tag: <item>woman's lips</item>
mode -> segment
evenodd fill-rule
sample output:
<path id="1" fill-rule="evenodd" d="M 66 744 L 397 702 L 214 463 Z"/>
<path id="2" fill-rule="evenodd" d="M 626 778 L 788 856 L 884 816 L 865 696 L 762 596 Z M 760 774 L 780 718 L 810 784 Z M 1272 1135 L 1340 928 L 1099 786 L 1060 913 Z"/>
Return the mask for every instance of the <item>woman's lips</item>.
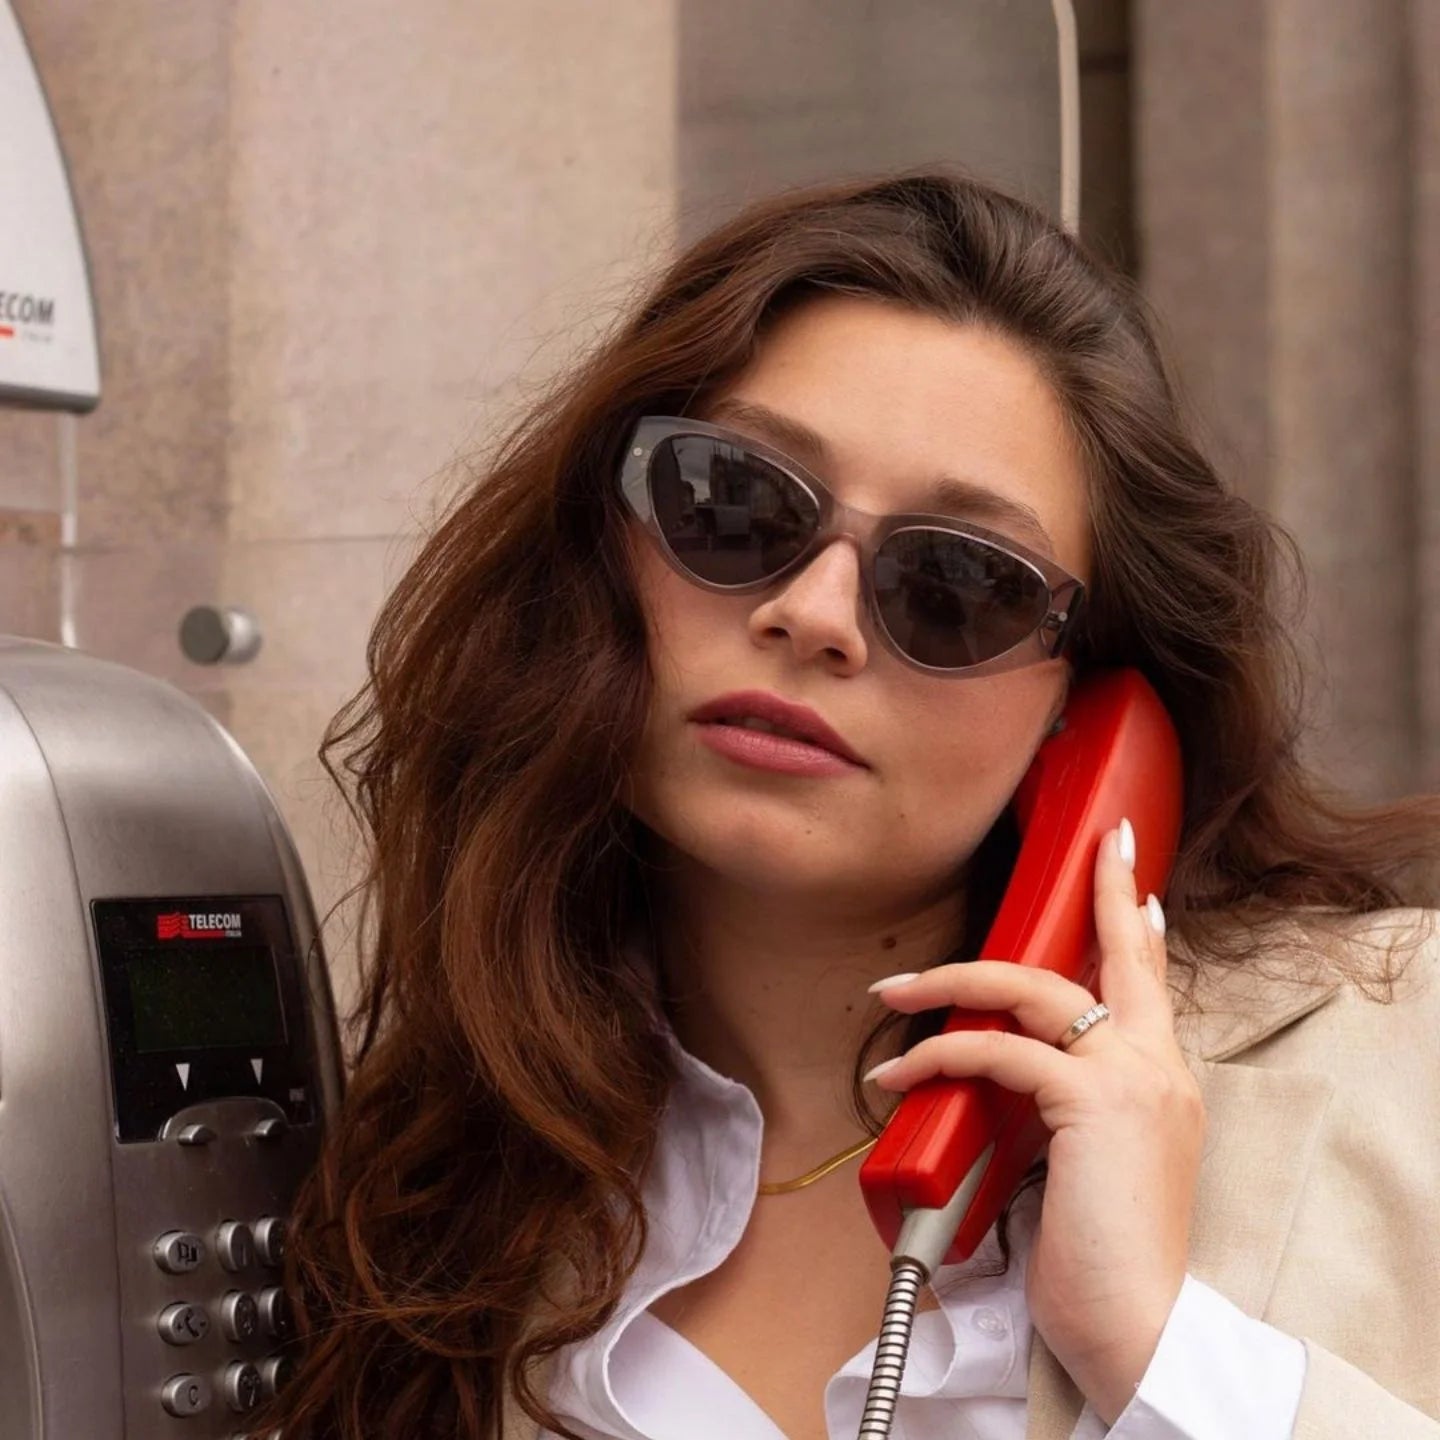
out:
<path id="1" fill-rule="evenodd" d="M 735 762 L 752 768 L 795 775 L 816 777 L 852 774 L 864 768 L 821 746 L 789 737 L 718 721 L 696 721 L 696 726 L 702 742 L 718 753 Z"/>
<path id="2" fill-rule="evenodd" d="M 821 715 L 810 707 L 762 689 L 749 689 L 723 694 L 701 705 L 688 716 L 695 722 L 738 722 L 753 720 L 764 722 L 783 738 L 828 751 L 863 769 L 867 763 Z"/>

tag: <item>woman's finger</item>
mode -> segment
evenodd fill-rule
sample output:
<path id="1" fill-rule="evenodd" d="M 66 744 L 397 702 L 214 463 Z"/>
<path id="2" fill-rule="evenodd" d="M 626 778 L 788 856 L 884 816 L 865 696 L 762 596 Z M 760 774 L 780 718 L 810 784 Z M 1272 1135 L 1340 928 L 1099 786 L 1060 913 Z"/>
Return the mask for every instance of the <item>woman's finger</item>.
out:
<path id="1" fill-rule="evenodd" d="M 1156 935 L 1143 897 L 1137 897 L 1133 866 L 1136 847 L 1146 841 L 1126 823 L 1105 837 L 1098 850 L 1094 876 L 1095 920 L 1101 955 L 1097 987 L 1102 998 L 1128 1030 L 1147 1034 L 1172 1033 L 1173 1027 L 1172 1007 L 1157 962 Z"/>
<path id="2" fill-rule="evenodd" d="M 908 1013 L 944 1006 L 957 1006 L 976 1012 L 1009 1012 L 1025 1034 L 1054 1045 L 1075 1019 L 1097 1003 L 1090 991 L 1056 973 L 1039 967 L 998 960 L 981 960 L 943 965 L 910 977 L 891 977 L 870 987 L 889 1007 Z"/>
<path id="3" fill-rule="evenodd" d="M 1167 922 L 1164 909 L 1158 897 L 1152 893 L 1147 896 L 1144 903 L 1138 907 L 1144 923 L 1146 946 L 1151 965 L 1158 980 L 1164 985 L 1168 974 L 1168 951 L 1165 938 L 1167 931 Z"/>
<path id="4" fill-rule="evenodd" d="M 1071 1068 L 1084 1062 L 1038 1039 L 1003 1031 L 961 1031 L 926 1038 L 902 1055 L 873 1067 L 864 1078 L 888 1090 L 903 1091 L 922 1081 L 938 1076 L 961 1077 L 983 1076 L 1015 1094 L 1038 1095 L 1041 1090 L 1073 1084 L 1075 1073 Z"/>

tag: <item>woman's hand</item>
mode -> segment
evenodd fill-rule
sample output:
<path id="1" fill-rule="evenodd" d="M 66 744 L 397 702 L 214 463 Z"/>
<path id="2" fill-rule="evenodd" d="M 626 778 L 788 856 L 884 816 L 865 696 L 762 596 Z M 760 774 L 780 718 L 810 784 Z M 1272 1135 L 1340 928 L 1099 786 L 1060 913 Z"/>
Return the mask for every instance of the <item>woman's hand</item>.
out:
<path id="1" fill-rule="evenodd" d="M 1011 1012 L 1023 1033 L 975 1032 L 934 1036 L 869 1073 L 880 1087 L 900 1092 L 931 1076 L 985 1076 L 1010 1091 L 1032 1095 L 1052 1136 L 1041 1218 L 1027 1266 L 1026 1295 L 1033 1324 L 1102 1419 L 1113 1425 L 1144 1374 L 1187 1271 L 1188 1238 L 1205 1124 L 1201 1095 L 1176 1042 L 1167 987 L 1163 913 L 1155 899 L 1138 905 L 1133 875 L 1134 833 L 1126 821 L 1101 843 L 1095 874 L 1095 908 L 1101 955 L 1097 991 L 1112 1014 L 1061 1052 L 1055 1042 L 1096 1001 L 1090 992 L 1054 973 L 1001 960 L 940 965 L 913 978 L 894 977 L 873 987 L 888 1006 L 909 1013 L 940 1006 Z"/>

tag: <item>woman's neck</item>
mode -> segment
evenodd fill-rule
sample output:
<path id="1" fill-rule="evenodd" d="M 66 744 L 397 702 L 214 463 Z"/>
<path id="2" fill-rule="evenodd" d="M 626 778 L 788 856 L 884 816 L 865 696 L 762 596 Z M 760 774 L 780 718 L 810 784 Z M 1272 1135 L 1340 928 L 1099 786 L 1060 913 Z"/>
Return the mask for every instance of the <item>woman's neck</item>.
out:
<path id="1" fill-rule="evenodd" d="M 754 1092 L 766 1121 L 767 1151 L 804 1153 L 815 1160 L 859 1137 L 850 1107 L 851 1081 L 859 1045 L 883 1010 L 866 986 L 883 976 L 926 968 L 955 944 L 963 921 L 963 899 L 958 886 L 940 895 L 882 912 L 827 895 L 803 900 L 790 893 L 758 893 L 686 863 L 666 870 L 655 903 L 657 957 L 676 1034 L 684 1047 L 716 1070 L 746 1084 Z"/>

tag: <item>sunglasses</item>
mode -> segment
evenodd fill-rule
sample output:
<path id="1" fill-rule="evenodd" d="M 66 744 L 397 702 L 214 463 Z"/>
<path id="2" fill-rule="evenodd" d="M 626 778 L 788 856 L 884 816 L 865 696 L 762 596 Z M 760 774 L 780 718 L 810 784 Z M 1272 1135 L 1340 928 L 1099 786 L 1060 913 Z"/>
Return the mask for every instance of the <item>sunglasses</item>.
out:
<path id="1" fill-rule="evenodd" d="M 644 416 L 636 423 L 618 478 L 624 498 L 664 558 L 681 576 L 707 591 L 738 594 L 761 590 L 802 567 L 836 536 L 847 535 L 858 543 L 866 602 L 877 632 L 898 658 L 930 674 L 974 676 L 999 672 L 1059 657 L 1072 634 L 1084 595 L 1084 585 L 1053 562 L 998 534 L 950 517 L 925 514 L 875 515 L 844 505 L 806 468 L 761 442 L 705 422 L 669 416 Z"/>

